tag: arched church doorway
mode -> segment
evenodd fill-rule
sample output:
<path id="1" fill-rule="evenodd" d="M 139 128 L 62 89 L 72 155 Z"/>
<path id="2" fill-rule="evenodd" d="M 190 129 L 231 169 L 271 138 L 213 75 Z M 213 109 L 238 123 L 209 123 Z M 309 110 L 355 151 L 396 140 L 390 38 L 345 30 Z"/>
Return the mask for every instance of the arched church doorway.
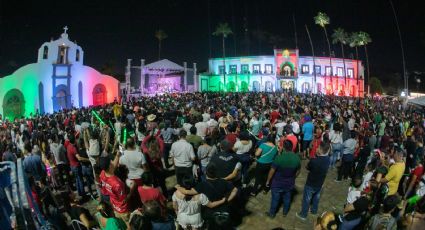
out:
<path id="1" fill-rule="evenodd" d="M 3 99 L 3 109 L 4 117 L 8 118 L 9 120 L 13 120 L 16 118 L 20 118 L 25 115 L 25 103 L 24 96 L 20 90 L 16 89 L 13 89 L 8 91 L 5 95 Z"/>
<path id="2" fill-rule="evenodd" d="M 104 105 L 107 101 L 107 94 L 106 87 L 102 84 L 97 84 L 93 89 L 93 105 L 95 106 L 100 105 Z"/>
<path id="3" fill-rule="evenodd" d="M 59 110 L 63 110 L 63 109 L 67 108 L 67 95 L 65 90 L 60 90 L 56 93 L 55 97 L 56 95 L 57 106 Z"/>

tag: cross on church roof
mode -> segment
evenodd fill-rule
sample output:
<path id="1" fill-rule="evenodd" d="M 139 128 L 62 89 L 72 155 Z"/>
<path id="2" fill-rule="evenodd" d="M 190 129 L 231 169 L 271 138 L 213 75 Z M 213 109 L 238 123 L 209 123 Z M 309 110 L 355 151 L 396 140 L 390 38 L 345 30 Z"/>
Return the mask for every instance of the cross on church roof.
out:
<path id="1" fill-rule="evenodd" d="M 62 29 L 64 29 L 64 33 L 66 34 L 68 29 L 68 27 L 66 26 Z"/>

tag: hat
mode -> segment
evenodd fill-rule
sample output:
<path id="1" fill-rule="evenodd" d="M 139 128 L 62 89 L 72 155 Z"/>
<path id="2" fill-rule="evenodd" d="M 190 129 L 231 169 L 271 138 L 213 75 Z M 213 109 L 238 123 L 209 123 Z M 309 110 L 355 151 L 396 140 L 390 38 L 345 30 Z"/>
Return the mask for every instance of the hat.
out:
<path id="1" fill-rule="evenodd" d="M 156 115 L 152 114 L 151 114 L 147 116 L 147 120 L 150 121 L 154 121 L 156 119 Z"/>

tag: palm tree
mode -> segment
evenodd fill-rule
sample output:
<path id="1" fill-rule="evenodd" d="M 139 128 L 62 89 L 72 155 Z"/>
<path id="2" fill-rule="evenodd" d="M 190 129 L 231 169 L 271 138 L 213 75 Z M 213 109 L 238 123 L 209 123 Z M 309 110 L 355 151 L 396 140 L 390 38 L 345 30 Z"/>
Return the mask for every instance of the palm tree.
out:
<path id="1" fill-rule="evenodd" d="M 155 36 L 158 40 L 158 60 L 160 60 L 161 54 L 161 46 L 162 40 L 166 39 L 169 36 L 162 30 L 160 29 L 155 32 Z"/>
<path id="2" fill-rule="evenodd" d="M 358 32 L 354 32 L 350 34 L 349 39 L 349 46 L 353 48 L 355 48 L 356 54 L 357 73 L 357 84 L 359 95 L 357 96 L 360 96 L 359 77 L 358 61 L 359 59 L 358 51 L 359 43 L 359 34 Z"/>
<path id="3" fill-rule="evenodd" d="M 370 87 L 369 82 L 370 74 L 369 65 L 368 56 L 367 45 L 372 42 L 372 39 L 371 39 L 369 34 L 365 32 L 361 31 L 359 31 L 357 37 L 358 35 L 358 44 L 359 46 L 363 46 L 365 50 L 366 61 L 367 73 L 367 77 L 368 87 Z"/>
<path id="4" fill-rule="evenodd" d="M 324 33 L 328 44 L 328 48 L 330 61 L 331 73 L 330 71 L 331 79 L 331 88 L 333 94 L 333 86 L 332 77 L 333 73 L 332 62 L 331 52 L 330 43 L 327 34 L 326 25 L 329 25 L 330 23 L 330 19 L 326 14 L 322 12 L 318 12 L 317 16 L 314 17 L 315 24 L 316 24 L 323 28 Z"/>
<path id="5" fill-rule="evenodd" d="M 335 29 L 333 34 L 332 35 L 332 43 L 335 44 L 339 43 L 341 47 L 343 62 L 344 70 L 343 68 L 344 73 L 344 77 L 345 87 L 347 87 L 346 76 L 346 68 L 344 50 L 344 45 L 346 45 L 348 41 L 348 35 L 343 28 L 338 28 L 336 29 Z"/>
<path id="6" fill-rule="evenodd" d="M 226 91 L 226 76 L 225 57 L 225 38 L 227 38 L 227 36 L 233 33 L 231 29 L 228 24 L 229 23 L 219 23 L 221 24 L 217 25 L 215 32 L 213 32 L 213 35 L 216 36 L 222 36 L 222 44 L 223 54 L 223 58 L 224 74 L 223 72 L 224 79 L 224 83 L 225 89 Z"/>

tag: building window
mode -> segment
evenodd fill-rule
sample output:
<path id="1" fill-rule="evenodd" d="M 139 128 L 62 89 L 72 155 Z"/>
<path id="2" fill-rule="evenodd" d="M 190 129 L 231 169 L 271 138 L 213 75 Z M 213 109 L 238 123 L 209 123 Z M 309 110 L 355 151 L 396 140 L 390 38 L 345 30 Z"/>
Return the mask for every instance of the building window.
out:
<path id="1" fill-rule="evenodd" d="M 59 46 L 59 51 L 57 63 L 60 64 L 67 64 L 68 62 L 68 47 L 64 46 Z"/>
<path id="2" fill-rule="evenodd" d="M 43 59 L 47 59 L 48 57 L 48 47 L 46 46 L 44 46 L 43 51 Z"/>
<path id="3" fill-rule="evenodd" d="M 332 76 L 332 68 L 330 66 L 326 66 L 325 69 L 325 76 Z"/>
<path id="4" fill-rule="evenodd" d="M 76 51 L 76 61 L 78 62 L 80 59 L 80 51 L 78 48 Z"/>
<path id="5" fill-rule="evenodd" d="M 302 65 L 302 74 L 309 74 L 309 65 Z"/>
<path id="6" fill-rule="evenodd" d="M 273 68 L 272 64 L 266 64 L 265 67 L 265 73 L 270 74 L 272 74 L 272 70 Z"/>
<path id="7" fill-rule="evenodd" d="M 337 75 L 340 76 L 344 76 L 343 73 L 343 68 L 341 67 L 337 67 Z"/>
<path id="8" fill-rule="evenodd" d="M 317 65 L 315 65 L 315 73 L 319 75 L 321 75 L 321 66 Z"/>
<path id="9" fill-rule="evenodd" d="M 348 68 L 350 69 L 347 69 L 347 75 L 349 78 L 353 78 L 354 74 L 354 70 L 352 68 Z"/>
<path id="10" fill-rule="evenodd" d="M 242 64 L 241 67 L 241 73 L 244 74 L 245 74 L 249 73 L 249 68 L 248 64 Z"/>
<path id="11" fill-rule="evenodd" d="M 254 74 L 258 74 L 261 73 L 260 65 L 258 64 L 254 64 L 253 67 L 253 72 Z"/>
<path id="12" fill-rule="evenodd" d="M 236 74 L 237 72 L 237 66 L 235 65 L 231 65 L 230 64 L 229 69 L 230 74 Z"/>
<path id="13" fill-rule="evenodd" d="M 224 65 L 220 65 L 219 68 L 219 74 L 224 74 L 225 70 Z"/>

